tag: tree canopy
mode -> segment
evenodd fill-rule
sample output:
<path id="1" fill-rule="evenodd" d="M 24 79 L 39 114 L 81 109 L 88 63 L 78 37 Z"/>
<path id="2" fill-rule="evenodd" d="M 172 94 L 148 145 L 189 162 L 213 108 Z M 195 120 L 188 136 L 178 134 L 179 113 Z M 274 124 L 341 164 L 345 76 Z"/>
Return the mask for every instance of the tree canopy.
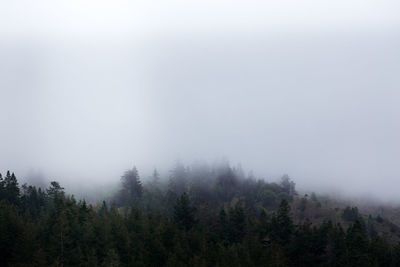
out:
<path id="1" fill-rule="evenodd" d="M 379 229 L 389 223 L 381 217 L 363 216 L 356 207 L 343 209 L 339 216 L 340 222 L 331 222 L 329 218 L 319 223 L 313 223 L 314 217 L 306 215 L 316 199 L 309 201 L 305 198 L 298 198 L 292 181 L 286 175 L 281 183 L 268 183 L 262 180 L 257 180 L 252 176 L 246 177 L 230 166 L 218 170 L 178 168 L 167 178 L 158 177 L 142 184 L 136 168 L 126 171 L 121 178 L 121 189 L 112 200 L 89 204 L 84 200 L 78 200 L 66 193 L 60 184 L 54 181 L 45 189 L 25 184 L 20 187 L 16 176 L 8 171 L 4 178 L 0 174 L 0 256 L 3 266 L 223 266 L 400 266 L 400 246 L 381 235 Z M 304 215 L 300 221 L 295 215 L 298 211 Z M 393 235 L 398 230 L 391 224 Z M 170 208 L 168 200 L 174 200 Z M 321 209 L 315 204 L 315 209 Z"/>

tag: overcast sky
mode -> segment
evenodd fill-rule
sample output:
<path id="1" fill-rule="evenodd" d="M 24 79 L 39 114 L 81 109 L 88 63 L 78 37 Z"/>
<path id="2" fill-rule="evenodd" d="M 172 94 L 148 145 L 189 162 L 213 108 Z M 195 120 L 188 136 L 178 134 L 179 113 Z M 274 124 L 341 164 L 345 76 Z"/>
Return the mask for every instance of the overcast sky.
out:
<path id="1" fill-rule="evenodd" d="M 400 185 L 400 21 L 398 1 L 320 1 L 148 1 L 5 1 L 0 6 L 0 173 L 10 169 L 22 178 L 39 172 L 55 180 L 77 183 L 118 180 L 121 173 L 135 164 L 144 172 L 156 167 L 165 172 L 176 159 L 189 163 L 198 159 L 211 161 L 225 157 L 262 177 L 273 178 L 287 172 L 302 188 L 333 190 L 357 194 L 371 193 L 381 198 L 400 200 L 397 189 Z"/>

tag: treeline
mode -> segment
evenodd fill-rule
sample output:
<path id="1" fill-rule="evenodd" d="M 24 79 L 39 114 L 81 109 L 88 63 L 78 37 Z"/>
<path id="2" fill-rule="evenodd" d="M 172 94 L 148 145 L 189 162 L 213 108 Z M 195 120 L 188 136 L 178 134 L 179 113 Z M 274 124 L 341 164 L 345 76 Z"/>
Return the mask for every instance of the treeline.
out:
<path id="1" fill-rule="evenodd" d="M 291 204 L 296 198 L 295 184 L 285 175 L 279 183 L 268 183 L 243 174 L 240 168 L 233 168 L 228 165 L 213 168 L 206 166 L 190 169 L 178 163 L 167 178 L 161 178 L 156 170 L 151 180 L 143 184 L 136 168 L 126 171 L 121 178 L 121 188 L 112 201 L 90 206 L 83 200 L 76 200 L 72 195 L 67 195 L 57 182 L 52 182 L 46 190 L 27 185 L 19 186 L 16 176 L 8 171 L 4 178 L 0 176 L 0 257 L 2 266 L 400 266 L 400 246 L 388 242 L 378 235 L 371 237 L 355 210 L 346 211 L 344 216 L 355 221 L 345 230 L 341 225 L 328 221 L 314 226 L 307 218 L 300 224 L 294 223 L 291 213 Z"/>
<path id="2" fill-rule="evenodd" d="M 279 183 L 268 183 L 261 179 L 256 179 L 251 175 L 245 175 L 241 167 L 232 167 L 227 163 L 211 166 L 204 164 L 199 164 L 187 167 L 180 163 L 176 163 L 174 167 L 169 172 L 168 177 L 161 177 L 156 169 L 151 177 L 147 177 L 145 184 L 142 184 L 138 171 L 135 167 L 125 172 L 121 178 L 121 189 L 111 201 L 119 207 L 128 207 L 134 205 L 138 206 L 147 211 L 159 211 L 171 216 L 177 199 L 184 193 L 188 194 L 193 205 L 200 207 L 206 206 L 209 211 L 218 211 L 222 206 L 228 207 L 239 201 L 243 202 L 244 207 L 254 210 L 267 209 L 276 209 L 282 200 L 292 201 L 294 196 L 297 195 L 295 188 L 295 183 L 291 181 L 288 175 L 284 175 L 281 179 Z"/>

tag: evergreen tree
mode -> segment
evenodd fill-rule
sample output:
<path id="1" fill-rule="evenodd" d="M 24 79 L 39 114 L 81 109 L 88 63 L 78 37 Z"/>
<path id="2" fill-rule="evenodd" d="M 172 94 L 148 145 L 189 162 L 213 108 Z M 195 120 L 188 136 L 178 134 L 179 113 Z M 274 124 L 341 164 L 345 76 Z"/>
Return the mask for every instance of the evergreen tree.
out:
<path id="1" fill-rule="evenodd" d="M 120 191 L 119 200 L 119 204 L 122 206 L 129 206 L 131 205 L 140 203 L 143 193 L 143 189 L 138 172 L 135 166 L 131 170 L 127 170 L 124 174 L 121 179 L 122 181 L 122 187 Z"/>
<path id="2" fill-rule="evenodd" d="M 400 246 L 392 241 L 400 237 L 396 231 L 396 225 L 388 219 L 378 222 L 369 215 L 367 223 L 363 221 L 363 216 L 355 207 L 346 209 L 346 214 L 358 216 L 352 225 L 345 219 L 346 233 L 339 223 L 334 225 L 331 221 L 321 223 L 313 217 L 299 225 L 293 222 L 288 201 L 283 200 L 278 210 L 274 214 L 275 206 L 264 205 L 262 198 L 264 192 L 272 192 L 276 202 L 282 193 L 287 196 L 282 186 L 274 183 L 251 181 L 243 181 L 244 177 L 236 179 L 232 199 L 213 198 L 214 205 L 206 205 L 200 201 L 193 204 L 193 198 L 185 193 L 174 199 L 171 214 L 165 213 L 166 201 L 157 202 L 158 210 L 143 209 L 139 204 L 122 209 L 111 205 L 109 209 L 106 202 L 92 206 L 84 201 L 78 201 L 64 192 L 63 188 L 56 182 L 52 182 L 48 189 L 44 191 L 33 186 L 24 185 L 19 189 L 16 177 L 9 172 L 6 176 L 9 184 L 7 193 L 14 192 L 15 199 L 10 201 L 7 194 L 0 201 L 0 266 L 207 266 L 333 266 L 337 267 L 368 266 L 400 266 Z M 229 185 L 229 178 L 225 184 L 212 183 L 203 188 L 211 195 L 217 196 L 223 185 Z M 205 176 L 196 170 L 196 179 L 193 170 L 186 170 L 187 178 L 200 180 Z M 165 199 L 165 187 L 151 192 L 160 199 Z M 307 211 L 315 207 L 315 203 L 304 199 Z M 6 192 L 6 181 L 0 178 L 0 189 Z M 216 180 L 222 172 L 216 173 L 208 172 Z M 301 197 L 292 203 L 301 207 Z M 151 185 L 146 184 L 143 191 L 147 193 Z M 139 175 L 128 175 L 137 178 L 136 183 L 140 184 Z M 141 195 L 134 190 L 130 190 L 134 196 Z M 334 220 L 341 220 L 340 216 L 336 216 Z M 331 211 L 340 214 L 338 209 Z"/>
<path id="3" fill-rule="evenodd" d="M 370 259 L 367 252 L 368 252 L 369 244 L 364 227 L 357 219 L 354 224 L 348 228 L 346 236 L 346 244 L 348 248 L 349 252 L 348 256 L 348 260 L 351 266 L 366 266 L 370 264 Z"/>
<path id="4" fill-rule="evenodd" d="M 354 222 L 358 219 L 359 219 L 359 215 L 358 208 L 356 207 L 346 207 L 344 211 L 343 212 L 342 217 L 344 220 Z"/>
<path id="5" fill-rule="evenodd" d="M 0 258 L 1 263 L 9 266 L 13 266 L 17 265 L 18 261 L 18 256 L 20 252 L 18 249 L 18 243 L 22 241 L 23 235 L 24 225 L 22 219 L 18 214 L 18 211 L 16 207 L 7 201 L 2 200 L 4 201 L 0 201 Z"/>
<path id="6" fill-rule="evenodd" d="M 243 209 L 241 203 L 237 203 L 234 207 L 230 209 L 229 214 L 228 238 L 231 243 L 234 243 L 241 242 L 245 234 L 246 221 L 246 217 Z"/>
<path id="7" fill-rule="evenodd" d="M 5 185 L 4 180 L 1 173 L 0 174 L 0 201 L 4 199 L 5 199 Z"/>
<path id="8" fill-rule="evenodd" d="M 7 171 L 6 177 L 5 177 L 3 182 L 4 184 L 4 199 L 8 201 L 8 202 L 12 204 L 17 205 L 20 203 L 20 191 L 17 180 L 14 173 L 10 174 L 10 171 Z"/>
<path id="9" fill-rule="evenodd" d="M 229 231 L 228 220 L 227 215 L 224 208 L 221 208 L 218 219 L 218 227 L 217 225 L 218 234 L 219 238 L 223 241 L 225 241 L 228 239 Z"/>
<path id="10" fill-rule="evenodd" d="M 291 196 L 296 194 L 295 188 L 295 184 L 290 178 L 287 174 L 286 174 L 281 177 L 281 182 L 280 184 L 282 188 L 287 194 L 291 195 Z"/>
<path id="11" fill-rule="evenodd" d="M 184 165 L 179 162 L 177 162 L 175 166 L 171 172 L 171 175 L 169 180 L 168 189 L 176 195 L 179 196 L 188 191 L 187 172 L 187 171 Z"/>
<path id="12" fill-rule="evenodd" d="M 59 198 L 63 198 L 65 194 L 63 186 L 62 188 L 59 183 L 55 181 L 52 181 L 50 187 L 46 190 L 49 197 L 53 199 Z"/>
<path id="13" fill-rule="evenodd" d="M 282 200 L 278 212 L 272 216 L 270 227 L 270 236 L 273 241 L 281 245 L 285 245 L 288 244 L 291 238 L 294 231 L 294 227 L 293 222 L 290 216 L 290 206 L 286 200 Z"/>
<path id="14" fill-rule="evenodd" d="M 183 193 L 179 199 L 177 201 L 174 207 L 174 213 L 173 217 L 174 221 L 178 226 L 178 227 L 183 229 L 188 230 L 193 227 L 196 221 L 195 222 L 194 213 L 195 209 L 191 206 L 190 202 L 189 197 L 186 193 Z"/>

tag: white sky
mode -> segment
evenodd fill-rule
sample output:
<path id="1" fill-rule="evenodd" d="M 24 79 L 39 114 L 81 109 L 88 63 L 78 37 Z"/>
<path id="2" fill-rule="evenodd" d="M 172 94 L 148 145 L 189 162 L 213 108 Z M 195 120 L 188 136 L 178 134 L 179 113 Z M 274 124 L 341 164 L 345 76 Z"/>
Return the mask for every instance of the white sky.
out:
<path id="1" fill-rule="evenodd" d="M 77 36 L 89 34 L 111 34 L 116 35 L 157 33 L 162 34 L 172 31 L 198 32 L 205 31 L 269 30 L 276 31 L 295 29 L 321 30 L 331 29 L 335 30 L 362 29 L 366 30 L 399 27 L 399 9 L 400 5 L 398 1 L 378 0 L 338 0 L 334 1 L 322 0 L 301 0 L 257 1 L 253 0 L 241 1 L 230 0 L 226 1 L 174 1 L 168 0 L 160 1 L 142 0 L 138 1 L 118 0 L 111 1 L 95 0 L 74 0 L 70 1 L 42 0 L 33 1 L 27 0 L 3 0 L 0 4 L 0 32 L 17 35 L 22 34 L 39 34 L 62 37 L 70 35 Z"/>
<path id="2" fill-rule="evenodd" d="M 31 170 L 38 170 L 59 181 L 116 180 L 123 171 L 135 163 L 142 171 L 158 166 L 163 172 L 177 158 L 190 162 L 196 159 L 213 160 L 224 156 L 263 176 L 274 177 L 287 172 L 302 187 L 336 189 L 359 193 L 371 192 L 382 197 L 398 199 L 400 135 L 400 21 L 398 1 L 339 0 L 331 1 L 252 1 L 83 1 L 37 1 L 0 0 L 0 151 L 0 173 L 10 169 L 25 177 Z"/>

